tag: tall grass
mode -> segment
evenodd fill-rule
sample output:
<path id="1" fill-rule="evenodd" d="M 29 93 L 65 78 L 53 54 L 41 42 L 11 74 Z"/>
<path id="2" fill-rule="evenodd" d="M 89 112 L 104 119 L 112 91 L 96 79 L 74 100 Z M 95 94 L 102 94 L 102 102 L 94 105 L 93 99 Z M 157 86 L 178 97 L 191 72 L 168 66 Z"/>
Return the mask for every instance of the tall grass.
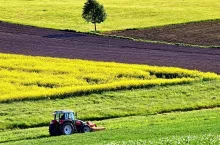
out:
<path id="1" fill-rule="evenodd" d="M 98 26 L 98 30 L 105 31 L 118 30 L 130 28 L 135 28 L 156 26 L 169 24 L 182 23 L 191 21 L 195 21 L 211 19 L 218 19 L 220 14 L 219 9 L 219 0 L 186 0 L 182 1 L 178 0 L 162 0 L 134 0 L 99 0 L 105 7 L 108 15 L 107 20 L 102 24 Z M 93 25 L 87 23 L 83 20 L 81 16 L 82 10 L 83 5 L 86 0 L 75 0 L 73 1 L 67 0 L 10 0 L 0 0 L 0 20 L 5 21 L 16 23 L 32 25 L 36 26 L 53 28 L 60 29 L 68 29 L 87 32 L 88 31 L 94 30 Z"/>
<path id="2" fill-rule="evenodd" d="M 132 65 L 116 63 L 98 62 L 78 60 L 60 59 L 41 57 L 35 57 L 18 55 L 0 54 L 0 101 L 29 99 L 46 98 L 63 98 L 76 95 L 88 94 L 96 92 L 125 89 L 140 88 L 162 85 L 170 85 L 188 83 L 196 81 L 218 79 L 219 75 L 212 73 L 202 73 L 202 72 L 170 67 L 161 67 L 142 65 Z"/>

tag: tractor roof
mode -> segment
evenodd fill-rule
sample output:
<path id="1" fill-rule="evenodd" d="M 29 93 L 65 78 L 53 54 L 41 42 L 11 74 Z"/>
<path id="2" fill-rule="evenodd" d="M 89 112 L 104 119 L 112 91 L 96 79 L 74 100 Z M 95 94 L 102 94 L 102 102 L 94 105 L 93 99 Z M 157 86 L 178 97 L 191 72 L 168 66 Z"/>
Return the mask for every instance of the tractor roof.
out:
<path id="1" fill-rule="evenodd" d="M 57 110 L 53 112 L 55 113 L 53 114 L 60 113 L 60 114 L 63 113 L 75 113 L 73 111 L 69 110 Z"/>

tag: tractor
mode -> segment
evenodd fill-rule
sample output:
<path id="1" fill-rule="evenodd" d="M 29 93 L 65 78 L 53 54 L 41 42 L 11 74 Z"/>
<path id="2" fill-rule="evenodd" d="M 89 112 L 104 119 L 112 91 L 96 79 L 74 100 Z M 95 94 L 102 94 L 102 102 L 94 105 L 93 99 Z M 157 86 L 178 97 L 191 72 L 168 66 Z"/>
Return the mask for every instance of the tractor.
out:
<path id="1" fill-rule="evenodd" d="M 63 110 L 59 110 L 52 113 L 54 114 L 54 118 L 50 123 L 49 128 L 49 132 L 51 136 L 64 135 L 69 135 L 73 133 L 84 133 L 94 131 L 104 130 L 106 128 L 102 127 L 97 127 L 96 124 L 93 123 L 89 121 L 85 122 L 81 120 L 77 120 L 77 113 L 75 113 L 72 111 Z"/>

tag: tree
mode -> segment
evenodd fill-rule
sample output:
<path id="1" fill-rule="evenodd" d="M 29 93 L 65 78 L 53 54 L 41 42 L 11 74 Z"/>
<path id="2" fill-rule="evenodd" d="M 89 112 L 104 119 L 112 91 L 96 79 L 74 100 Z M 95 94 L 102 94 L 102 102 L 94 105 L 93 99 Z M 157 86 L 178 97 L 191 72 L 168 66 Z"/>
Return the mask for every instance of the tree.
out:
<path id="1" fill-rule="evenodd" d="M 87 22 L 90 22 L 94 24 L 95 30 L 95 31 L 97 30 L 96 25 L 98 23 L 104 22 L 107 16 L 107 15 L 103 6 L 104 5 L 99 4 L 96 0 L 86 0 L 88 1 L 84 4 L 82 16 Z"/>

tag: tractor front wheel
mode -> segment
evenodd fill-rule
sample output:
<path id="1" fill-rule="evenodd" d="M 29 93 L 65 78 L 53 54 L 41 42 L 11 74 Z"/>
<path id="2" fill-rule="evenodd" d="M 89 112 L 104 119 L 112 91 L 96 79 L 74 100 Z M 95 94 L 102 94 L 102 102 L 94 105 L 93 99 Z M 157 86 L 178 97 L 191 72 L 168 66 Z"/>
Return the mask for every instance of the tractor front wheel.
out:
<path id="1" fill-rule="evenodd" d="M 69 135 L 73 133 L 73 125 L 71 123 L 67 122 L 65 123 L 64 123 L 61 130 L 63 135 Z"/>
<path id="2" fill-rule="evenodd" d="M 83 126 L 82 131 L 82 133 L 90 132 L 91 130 L 91 129 L 88 125 L 84 125 L 86 126 Z"/>

